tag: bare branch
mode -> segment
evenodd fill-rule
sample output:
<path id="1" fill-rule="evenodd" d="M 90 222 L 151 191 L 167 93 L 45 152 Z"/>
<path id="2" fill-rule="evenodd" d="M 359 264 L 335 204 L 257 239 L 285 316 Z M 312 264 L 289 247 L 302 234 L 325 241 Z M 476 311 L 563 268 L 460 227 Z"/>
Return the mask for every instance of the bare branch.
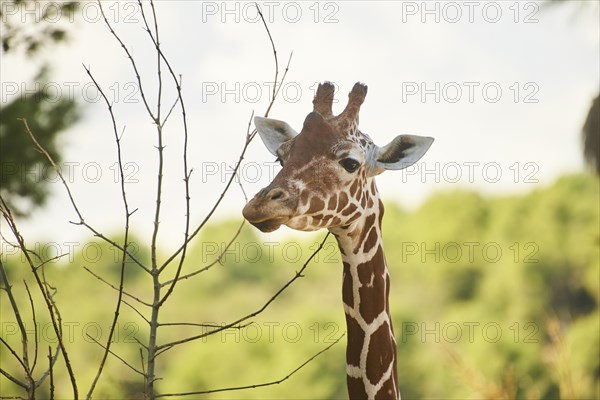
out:
<path id="1" fill-rule="evenodd" d="M 155 122 L 157 129 L 159 166 L 158 171 L 156 193 L 156 204 L 154 226 L 151 243 L 151 248 L 153 291 L 153 298 L 150 322 L 150 332 L 148 346 L 148 367 L 145 376 L 146 384 L 145 388 L 146 396 L 154 396 L 155 370 L 155 357 L 159 310 L 171 293 L 179 275 L 186 255 L 190 223 L 190 207 L 189 178 L 191 173 L 188 169 L 187 158 L 188 130 L 185 104 L 182 96 L 180 84 L 168 60 L 163 53 L 160 47 L 158 25 L 154 4 L 152 0 L 150 0 L 154 22 L 155 34 L 150 30 L 141 1 L 138 2 L 147 32 L 156 49 L 157 59 L 157 70 L 159 82 L 158 95 L 158 112 Z M 175 280 L 161 300 L 161 288 L 159 276 L 165 267 L 158 268 L 156 252 L 156 245 L 159 229 L 160 211 L 162 191 L 162 179 L 164 159 L 162 139 L 163 127 L 160 120 L 160 109 L 162 90 L 161 59 L 165 64 L 174 81 L 182 114 L 184 142 L 183 147 L 183 171 L 186 209 L 184 246 L 180 261 L 175 276 Z"/>
<path id="2" fill-rule="evenodd" d="M 293 56 L 293 52 L 291 52 L 283 74 L 282 77 L 281 81 L 279 85 L 278 86 L 276 81 L 274 86 L 277 86 L 277 90 L 276 90 L 274 95 L 273 100 L 270 104 L 264 116 L 267 117 L 274 103 L 274 99 L 278 96 L 280 91 L 283 86 L 283 82 L 284 82 L 286 77 L 289 70 L 289 67 Z"/>
<path id="3" fill-rule="evenodd" d="M 2 238 L 6 243 L 8 245 L 12 248 L 21 251 L 21 249 L 19 245 L 15 243 L 13 243 L 0 232 L 0 238 Z M 43 257 L 42 257 L 35 251 L 30 249 L 26 249 L 29 253 L 35 256 L 38 260 L 43 261 Z"/>
<path id="4" fill-rule="evenodd" d="M 221 261 L 229 249 L 235 242 L 241 231 L 246 221 L 242 219 L 242 221 L 234 235 L 214 261 L 202 268 L 190 273 L 180 276 L 177 280 L 185 280 L 197 275 L 210 269 L 217 264 L 221 264 Z M 161 284 L 161 288 L 170 284 L 175 280 L 173 279 L 165 281 Z"/>
<path id="5" fill-rule="evenodd" d="M 43 146 L 41 146 L 33 134 L 28 124 L 27 120 L 23 118 L 24 119 L 20 119 L 23 123 L 26 131 L 29 135 L 38 151 L 42 152 L 49 161 L 57 173 L 63 184 L 66 190 L 71 203 L 73 207 L 81 222 L 85 221 L 74 200 L 72 193 L 63 176 L 51 155 L 47 152 Z"/>
<path id="6" fill-rule="evenodd" d="M 58 358 L 59 347 L 65 359 L 65 364 L 73 389 L 74 398 L 77 398 L 77 385 L 69 357 L 62 338 L 62 320 L 50 289 L 56 291 L 46 280 L 44 266 L 46 262 L 42 262 L 39 266 L 34 265 L 33 261 L 30 256 L 22 236 L 19 232 L 10 210 L 0 194 L 0 210 L 12 233 L 18 243 L 18 247 L 24 255 L 33 275 L 46 303 L 54 331 L 56 335 L 58 343 L 54 361 Z M 27 378 L 26 389 L 30 398 L 35 397 L 35 390 L 43 381 L 47 375 L 48 371 L 36 382 L 33 378 L 32 374 L 37 360 L 37 327 L 35 314 L 35 309 L 29 288 L 25 282 L 25 287 L 31 304 L 35 329 L 35 358 L 33 367 L 29 369 L 28 360 L 26 357 L 27 353 L 28 340 L 26 331 L 22 340 L 24 348 L 24 355 L 22 363 Z M 7 293 L 12 296 L 8 279 L 4 273 L 3 279 L 7 286 Z M 3 343 L 16 355 L 7 343 L 2 340 Z M 0 261 L 0 269 L 4 272 L 4 267 Z M 41 278 L 38 272 L 39 269 L 41 272 Z M 20 320 L 19 316 L 16 320 Z M 22 319 L 21 326 L 23 326 Z"/>
<path id="7" fill-rule="evenodd" d="M 54 360 L 53 360 L 51 347 L 49 345 L 48 350 L 49 371 L 50 381 L 50 386 L 49 391 L 50 389 L 50 400 L 54 400 L 54 388 L 55 390 L 54 383 L 54 379 L 53 370 Z"/>
<path id="8" fill-rule="evenodd" d="M 98 237 L 108 243 L 115 248 L 122 252 L 125 252 L 129 258 L 138 266 L 150 275 L 150 270 L 138 259 L 126 249 L 122 246 L 117 243 L 96 230 L 91 226 L 83 221 L 77 223 L 73 223 L 76 225 L 82 225 L 92 232 L 94 236 Z M 130 215 L 134 214 L 132 212 Z"/>
<path id="9" fill-rule="evenodd" d="M 33 300 L 29 289 L 27 284 L 25 280 L 23 282 L 27 292 L 32 314 L 32 320 L 34 328 L 34 359 L 31 368 L 31 373 L 33 374 L 37 361 L 38 351 L 38 333 L 36 317 L 35 308 Z"/>
<path id="10" fill-rule="evenodd" d="M 164 127 L 169 118 L 177 104 L 179 103 L 179 97 L 176 97 L 176 98 L 169 110 L 167 114 L 161 123 L 162 126 Z M 182 77 L 183 76 L 179 75 L 179 85 L 182 86 Z"/>
<path id="11" fill-rule="evenodd" d="M 106 16 L 100 0 L 98 0 L 98 4 L 105 24 L 113 36 L 119 43 L 130 61 L 137 79 L 140 94 L 147 111 L 152 120 L 156 121 L 156 118 L 151 110 L 145 95 L 142 84 L 140 75 L 138 71 L 137 65 L 133 57 L 123 42 L 113 28 Z"/>
<path id="12" fill-rule="evenodd" d="M 27 247 L 22 236 L 18 230 L 10 209 L 0 194 L 0 210 L 11 231 L 23 253 L 36 281 L 38 287 L 42 294 L 48 310 L 54 331 L 57 337 L 58 343 L 62 352 L 73 391 L 73 398 L 78 399 L 78 390 L 75 375 L 62 336 L 62 321 L 58 309 L 48 288 L 49 286 L 45 278 L 44 268 L 41 269 L 42 273 L 42 278 L 41 278 L 28 252 L 26 251 Z M 27 131 L 36 143 L 35 139 L 28 125 L 26 120 L 22 119 Z M 38 144 L 42 152 L 49 154 Z M 31 378 L 30 373 L 26 367 L 28 377 Z M 32 379 L 32 386 L 31 390 L 35 389 Z"/>
<path id="13" fill-rule="evenodd" d="M 28 339 L 27 334 L 20 312 L 19 308 L 13 295 L 12 289 L 3 263 L 0 256 L 0 276 L 4 284 L 4 289 L 7 294 L 21 334 L 22 352 L 22 358 L 20 358 L 12 348 L 2 339 L 2 341 L 21 364 L 28 379 L 31 384 L 32 378 L 28 360 Z"/>
<path id="14" fill-rule="evenodd" d="M 39 387 L 52 372 L 54 371 L 50 368 L 49 367 L 35 383 L 35 387 Z M 57 344 L 57 346 L 51 360 L 52 364 L 51 363 L 52 367 L 54 366 L 57 360 L 60 353 L 60 348 Z"/>
<path id="15" fill-rule="evenodd" d="M 169 257 L 162 265 L 161 270 L 165 268 L 184 248 L 200 231 L 210 219 L 220 204 L 222 200 L 228 191 L 232 183 L 237 176 L 238 171 L 247 149 L 250 143 L 254 138 L 257 132 L 255 129 L 250 133 L 246 133 L 246 141 L 237 161 L 230 177 L 219 197 L 211 209 L 196 229 L 189 236 L 188 240 Z M 270 39 L 276 64 L 275 67 L 275 76 L 274 81 L 276 86 L 279 72 L 277 54 L 273 40 L 269 28 L 257 4 L 257 8 L 262 21 Z M 274 90 L 273 94 L 264 116 L 267 117 L 276 99 L 280 89 Z M 279 89 L 282 86 L 288 71 L 292 55 L 290 55 L 286 69 L 279 85 Z"/>
<path id="16" fill-rule="evenodd" d="M 159 36 L 158 23 L 155 9 L 153 1 L 150 2 L 154 24 L 154 35 L 152 32 L 148 24 L 144 10 L 141 0 L 138 0 L 138 3 L 146 30 L 155 46 L 158 50 L 160 47 L 160 41 Z M 156 125 L 161 125 L 161 111 L 162 89 L 163 85 L 162 78 L 162 74 L 161 57 L 160 52 L 157 52 L 157 65 L 158 85 L 157 108 L 156 121 Z"/>
<path id="17" fill-rule="evenodd" d="M 303 265 L 301 269 L 284 285 L 259 309 L 233 322 L 208 332 L 183 339 L 163 344 L 157 347 L 158 350 L 163 350 L 165 351 L 177 345 L 185 343 L 209 336 L 237 325 L 261 313 L 295 281 L 299 278 L 303 276 L 302 274 L 312 260 L 322 248 L 330 234 L 329 232 L 328 232 L 316 250 L 311 255 Z"/>
<path id="18" fill-rule="evenodd" d="M 107 285 L 113 289 L 119 292 L 119 288 L 115 286 L 98 275 L 88 268 L 89 267 L 84 266 L 83 268 L 92 275 L 99 280 Z M 146 302 L 131 294 L 123 290 L 123 294 L 131 298 L 141 304 L 149 307 L 153 307 L 150 303 Z"/>
<path id="19" fill-rule="evenodd" d="M 206 266 L 200 269 L 190 273 L 184 275 L 177 278 L 180 280 L 188 279 L 194 276 L 206 271 L 210 269 L 217 264 L 221 264 L 221 260 L 228 251 L 230 247 L 234 244 L 247 220 L 243 219 L 237 230 L 231 239 L 215 260 Z M 238 183 L 243 195 L 246 202 L 248 201 L 248 199 L 240 179 Z M 252 118 L 254 114 L 252 112 L 248 125 L 246 136 L 249 137 L 250 127 L 252 122 Z M 173 280 L 169 280 L 162 283 L 161 286 L 167 285 L 173 282 Z"/>
<path id="20" fill-rule="evenodd" d="M 25 383 L 22 382 L 15 378 L 6 371 L 4 369 L 0 368 L 0 374 L 4 375 L 4 376 L 17 385 L 21 387 L 26 390 L 28 389 L 28 388 Z"/>
<path id="21" fill-rule="evenodd" d="M 132 370 L 137 373 L 143 376 L 145 376 L 143 372 L 141 372 L 111 350 L 105 346 L 89 334 L 85 335 L 94 342 L 112 355 L 118 359 Z"/>
<path id="22" fill-rule="evenodd" d="M 159 326 L 191 326 L 209 328 L 219 328 L 222 326 L 217 324 L 201 323 L 193 323 L 181 322 L 179 323 L 159 323 Z M 242 329 L 250 325 L 252 323 L 248 323 L 242 325 L 229 327 L 228 329 Z"/>
<path id="23" fill-rule="evenodd" d="M 136 308 L 125 300 L 122 300 L 122 302 L 128 306 L 140 316 L 146 323 L 150 324 L 150 321 Z"/>
<path id="24" fill-rule="evenodd" d="M 268 35 L 271 44 L 274 57 L 275 67 L 275 72 L 273 90 L 271 98 L 272 100 L 267 109 L 265 116 L 267 116 L 271 108 L 276 97 L 276 88 L 278 79 L 279 67 L 277 52 L 273 39 L 267 24 L 265 20 L 261 10 L 257 3 L 255 3 L 255 6 L 263 24 Z"/>
<path id="25" fill-rule="evenodd" d="M 120 177 L 120 186 L 124 212 L 124 225 L 123 252 L 121 260 L 118 295 L 114 313 L 114 317 L 110 327 L 106 343 L 105 349 L 96 374 L 86 396 L 87 399 L 91 399 L 93 392 L 100 377 L 107 359 L 114 334 L 119 317 L 124 288 L 125 271 L 129 234 L 130 212 L 125 187 L 125 176 L 123 168 L 122 152 L 121 147 L 121 137 L 118 131 L 115 117 L 112 109 L 112 105 L 102 89 L 95 79 L 90 70 L 86 68 L 86 72 L 90 77 L 104 100 L 110 115 L 116 144 L 117 160 Z"/>
<path id="26" fill-rule="evenodd" d="M 0 343 L 2 343 L 9 351 L 12 354 L 22 367 L 26 376 L 28 376 L 28 378 L 31 378 L 30 372 L 28 368 L 24 362 L 8 342 L 6 342 L 0 335 Z"/>
<path id="27" fill-rule="evenodd" d="M 26 120 L 24 119 L 20 119 L 23 123 L 27 132 L 34 144 L 37 150 L 43 153 L 46 158 L 50 163 L 60 179 L 62 184 L 67 192 L 70 202 L 76 213 L 79 219 L 79 222 L 71 222 L 72 224 L 85 226 L 89 230 L 96 236 L 102 239 L 121 251 L 126 251 L 123 247 L 119 245 L 99 232 L 90 225 L 86 223 L 75 201 L 70 189 L 59 168 L 54 160 L 48 152 L 38 142 L 32 132 Z M 127 251 L 127 255 L 139 266 L 147 272 L 149 273 L 149 269 L 145 266 L 134 256 Z"/>
<path id="28" fill-rule="evenodd" d="M 312 356 L 288 374 L 284 377 L 277 380 L 264 383 L 233 387 L 222 388 L 203 391 L 187 392 L 180 393 L 158 394 L 154 397 L 175 397 L 207 394 L 220 392 L 245 390 L 274 385 L 284 382 L 320 355 L 328 350 L 339 342 L 344 336 L 343 334 L 329 345 Z"/>

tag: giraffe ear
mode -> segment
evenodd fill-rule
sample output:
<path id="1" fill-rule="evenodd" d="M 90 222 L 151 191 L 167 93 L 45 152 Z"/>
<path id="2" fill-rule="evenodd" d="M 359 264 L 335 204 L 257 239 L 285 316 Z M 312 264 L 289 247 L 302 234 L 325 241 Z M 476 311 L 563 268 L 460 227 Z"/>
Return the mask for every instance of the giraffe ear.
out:
<path id="1" fill-rule="evenodd" d="M 427 152 L 434 140 L 433 138 L 411 135 L 400 135 L 393 139 L 390 143 L 383 147 L 376 147 L 369 160 L 370 168 L 372 176 L 380 174 L 385 170 L 400 170 L 406 168 L 415 163 Z"/>
<path id="2" fill-rule="evenodd" d="M 272 119 L 256 116 L 254 119 L 255 126 L 264 144 L 273 155 L 278 156 L 277 151 L 281 144 L 293 138 L 298 134 L 290 125 L 283 121 Z"/>

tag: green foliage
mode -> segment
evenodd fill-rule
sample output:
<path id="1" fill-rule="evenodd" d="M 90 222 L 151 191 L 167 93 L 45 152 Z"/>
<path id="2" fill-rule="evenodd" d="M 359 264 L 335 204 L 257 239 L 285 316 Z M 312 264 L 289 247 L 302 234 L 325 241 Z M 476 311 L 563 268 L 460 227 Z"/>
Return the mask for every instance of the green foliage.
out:
<path id="1" fill-rule="evenodd" d="M 57 147 L 56 139 L 59 133 L 74 123 L 77 119 L 75 103 L 67 99 L 62 99 L 58 101 L 50 101 L 50 95 L 45 91 L 40 89 L 34 94 L 14 101 L 0 107 L 0 156 L 1 160 L 0 192 L 10 205 L 20 214 L 24 214 L 34 206 L 43 205 L 48 195 L 48 180 L 56 174 L 49 165 L 45 156 L 34 148 L 31 140 L 26 132 L 21 118 L 25 118 L 40 144 L 44 147 L 57 163 L 61 161 L 60 153 Z"/>
<path id="2" fill-rule="evenodd" d="M 75 11 L 79 6 L 78 2 L 49 3 L 27 0 L 3 0 L 0 9 L 0 24 L 4 57 L 26 57 L 28 63 L 35 62 L 39 65 L 37 73 L 32 82 L 3 82 L 9 87 L 27 88 L 31 92 L 7 95 L 11 100 L 0 105 L 0 193 L 14 212 L 19 215 L 26 215 L 35 207 L 43 205 L 48 195 L 48 180 L 54 177 L 54 172 L 48 164 L 44 155 L 35 150 L 21 120 L 26 119 L 38 141 L 59 164 L 61 159 L 57 139 L 60 133 L 77 121 L 78 117 L 77 105 L 72 98 L 57 98 L 45 88 L 49 81 L 50 69 L 48 63 L 37 59 L 43 49 L 65 42 L 68 37 L 66 22 L 73 17 Z"/>
<path id="3" fill-rule="evenodd" d="M 54 2 L 50 4 L 32 0 L 2 0 L 2 7 L 0 7 L 0 27 L 2 31 L 2 49 L 6 54 L 22 52 L 28 56 L 34 56 L 44 47 L 64 41 L 67 37 L 67 29 L 62 22 L 72 20 L 75 12 L 80 6 L 79 2 Z M 23 11 L 29 11 L 28 18 Z"/>
<path id="4" fill-rule="evenodd" d="M 600 298 L 599 181 L 595 176 L 577 175 L 562 178 L 549 188 L 538 188 L 523 196 L 488 198 L 469 192 L 442 193 L 433 197 L 418 210 L 410 213 L 387 201 L 383 228 L 386 254 L 392 277 L 391 310 L 398 346 L 398 369 L 403 398 L 493 399 L 498 398 L 558 399 L 570 385 L 577 399 L 599 399 L 600 372 L 598 303 Z M 172 349 L 160 356 L 160 392 L 196 391 L 279 380 L 346 330 L 341 301 L 341 262 L 332 238 L 305 274 L 249 326 L 224 332 Z M 298 236 L 281 241 L 245 225 L 225 257 L 211 269 L 179 284 L 162 322 L 181 321 L 218 324 L 229 322 L 261 307 L 302 265 L 325 233 Z M 89 382 L 102 349 L 82 336 L 85 327 L 101 326 L 105 338 L 117 293 L 83 270 L 84 265 L 114 284 L 118 281 L 119 256 L 100 242 L 92 242 L 102 255 L 89 251 L 81 256 L 48 265 L 47 276 L 59 289 L 57 299 L 64 321 L 74 324 L 68 345 L 81 382 Z M 344 340 L 280 385 L 237 392 L 216 393 L 205 397 L 221 399 L 346 398 Z M 183 273 L 193 272 L 211 264 L 239 227 L 240 219 L 207 227 L 192 249 Z M 97 392 L 99 398 L 138 398 L 141 388 L 138 378 L 119 361 L 111 357 Z M 145 323 L 128 307 L 123 308 L 113 350 L 137 367 L 140 355 L 133 336 L 144 340 L 148 333 Z M 134 265 L 127 263 L 126 285 L 129 293 L 144 298 L 151 280 Z M 163 328 L 159 342 L 163 343 L 207 331 L 205 327 L 179 326 Z M 15 257 L 7 259 L 12 283 L 29 278 L 24 265 Z M 13 317 L 6 301 L 1 302 L 4 337 L 10 342 L 18 344 L 18 335 L 6 335 Z M 68 397 L 69 389 L 65 375 L 57 375 L 57 397 Z M 136 256 L 148 261 L 147 248 L 140 244 Z M 25 311 L 28 304 L 22 288 L 15 284 Z M 2 347 L 3 368 L 9 368 L 10 356 Z M 4 394 L 14 393 L 9 383 L 0 378 Z M 559 327 L 558 337 L 548 328 L 552 323 Z"/>

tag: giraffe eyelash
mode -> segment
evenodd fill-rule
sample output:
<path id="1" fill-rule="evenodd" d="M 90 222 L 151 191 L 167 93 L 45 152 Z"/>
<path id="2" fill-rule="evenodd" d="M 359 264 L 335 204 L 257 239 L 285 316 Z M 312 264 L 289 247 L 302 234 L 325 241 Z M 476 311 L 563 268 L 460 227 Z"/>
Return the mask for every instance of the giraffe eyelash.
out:
<path id="1" fill-rule="evenodd" d="M 283 166 L 283 162 L 281 158 L 279 157 L 278 156 L 275 160 L 275 162 L 279 162 L 280 165 Z"/>

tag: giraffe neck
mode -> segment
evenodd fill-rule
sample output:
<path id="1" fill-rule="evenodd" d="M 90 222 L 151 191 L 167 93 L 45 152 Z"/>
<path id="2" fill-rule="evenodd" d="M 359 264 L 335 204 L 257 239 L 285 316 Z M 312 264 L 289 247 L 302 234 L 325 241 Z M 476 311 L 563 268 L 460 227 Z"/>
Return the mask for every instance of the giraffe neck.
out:
<path id="1" fill-rule="evenodd" d="M 348 227 L 332 229 L 337 239 L 343 262 L 343 299 L 348 335 L 346 357 L 348 390 L 350 399 L 373 399 L 378 398 L 399 399 L 400 395 L 397 381 L 396 358 L 396 342 L 393 333 L 388 301 L 390 281 L 383 250 L 381 235 L 381 222 L 383 215 L 383 204 L 376 198 L 372 213 L 365 216 Z"/>

